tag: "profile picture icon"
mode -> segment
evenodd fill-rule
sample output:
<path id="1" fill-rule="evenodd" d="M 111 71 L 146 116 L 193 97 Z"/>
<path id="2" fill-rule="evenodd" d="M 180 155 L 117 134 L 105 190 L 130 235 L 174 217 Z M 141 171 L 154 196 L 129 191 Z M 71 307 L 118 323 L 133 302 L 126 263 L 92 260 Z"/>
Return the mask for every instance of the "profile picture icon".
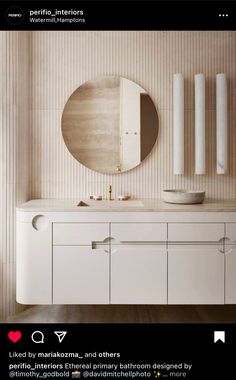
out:
<path id="1" fill-rule="evenodd" d="M 13 25 L 17 25 L 21 23 L 24 19 L 24 13 L 21 7 L 17 6 L 12 6 L 8 8 L 5 13 L 5 17 L 8 23 Z"/>

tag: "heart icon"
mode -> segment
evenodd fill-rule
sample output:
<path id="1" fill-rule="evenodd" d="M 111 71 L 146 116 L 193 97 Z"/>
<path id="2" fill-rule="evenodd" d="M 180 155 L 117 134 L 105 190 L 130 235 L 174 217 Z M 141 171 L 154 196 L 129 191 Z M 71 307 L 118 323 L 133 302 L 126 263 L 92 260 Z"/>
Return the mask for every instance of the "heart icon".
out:
<path id="1" fill-rule="evenodd" d="M 21 339 L 22 335 L 23 334 L 19 331 L 10 331 L 8 334 L 8 338 L 14 343 L 15 343 Z"/>

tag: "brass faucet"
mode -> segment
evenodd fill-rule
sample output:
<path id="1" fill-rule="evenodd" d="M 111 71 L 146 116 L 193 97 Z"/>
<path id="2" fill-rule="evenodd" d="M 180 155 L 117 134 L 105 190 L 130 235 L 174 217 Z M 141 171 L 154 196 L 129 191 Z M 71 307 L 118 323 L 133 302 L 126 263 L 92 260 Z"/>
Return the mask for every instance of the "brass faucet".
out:
<path id="1" fill-rule="evenodd" d="M 113 200 L 112 197 L 112 187 L 110 184 L 109 189 L 109 199 L 110 201 Z"/>

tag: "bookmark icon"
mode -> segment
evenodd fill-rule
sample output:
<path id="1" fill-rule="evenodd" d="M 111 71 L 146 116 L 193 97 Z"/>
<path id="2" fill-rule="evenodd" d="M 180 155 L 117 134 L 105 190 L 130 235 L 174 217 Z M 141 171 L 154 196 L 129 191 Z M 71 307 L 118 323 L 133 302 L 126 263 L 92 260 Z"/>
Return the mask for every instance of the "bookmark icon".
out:
<path id="1" fill-rule="evenodd" d="M 215 343 L 219 341 L 223 343 L 225 343 L 225 331 L 214 331 L 214 343 Z"/>
<path id="2" fill-rule="evenodd" d="M 59 343 L 61 343 L 65 337 L 67 333 L 67 331 L 54 331 L 54 334 L 58 337 Z"/>

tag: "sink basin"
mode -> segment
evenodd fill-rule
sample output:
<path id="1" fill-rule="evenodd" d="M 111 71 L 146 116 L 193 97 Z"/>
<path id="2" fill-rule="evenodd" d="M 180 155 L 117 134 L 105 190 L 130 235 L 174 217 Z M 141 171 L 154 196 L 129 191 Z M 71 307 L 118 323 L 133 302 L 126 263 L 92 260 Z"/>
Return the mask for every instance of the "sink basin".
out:
<path id="1" fill-rule="evenodd" d="M 144 205 L 141 201 L 137 200 L 131 200 L 119 201 L 115 200 L 113 201 L 108 201 L 109 203 L 109 208 L 130 208 L 143 207 Z"/>
<path id="2" fill-rule="evenodd" d="M 196 191 L 188 190 L 190 191 L 184 190 L 163 190 L 162 194 L 164 202 L 170 203 L 181 204 L 195 204 L 202 203 L 205 197 L 205 192 L 203 191 Z"/>
<path id="3" fill-rule="evenodd" d="M 101 200 L 97 201 L 93 200 L 82 200 L 76 205 L 79 207 L 90 207 L 98 209 L 100 208 L 105 209 L 117 209 L 122 208 L 120 209 L 133 208 L 137 208 L 144 207 L 144 203 L 139 200 L 127 200 L 123 201 L 115 200 L 110 201 L 108 200 Z"/>

